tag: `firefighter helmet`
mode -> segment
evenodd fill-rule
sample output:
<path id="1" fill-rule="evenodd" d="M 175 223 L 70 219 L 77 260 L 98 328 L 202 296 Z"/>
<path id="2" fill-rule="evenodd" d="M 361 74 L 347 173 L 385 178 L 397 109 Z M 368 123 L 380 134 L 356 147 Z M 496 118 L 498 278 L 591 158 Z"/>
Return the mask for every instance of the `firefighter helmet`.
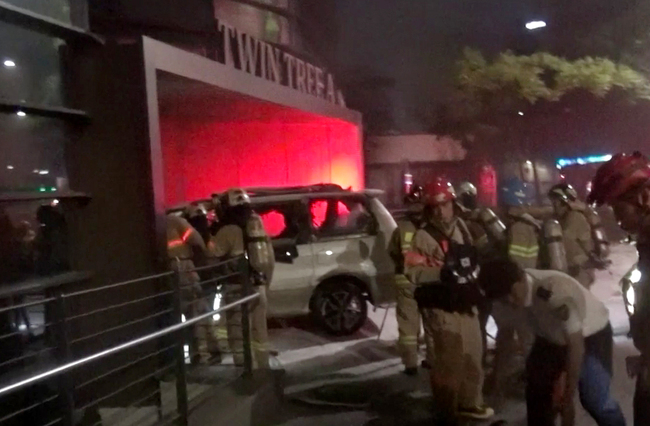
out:
<path id="1" fill-rule="evenodd" d="M 623 153 L 616 154 L 607 162 L 600 166 L 592 182 L 592 187 L 588 199 L 589 204 L 594 203 L 598 205 L 607 204 L 612 202 L 627 193 L 641 186 L 650 180 L 650 163 L 647 158 L 637 151 L 630 155 Z"/>
<path id="2" fill-rule="evenodd" d="M 575 202 L 578 198 L 578 194 L 576 190 L 570 184 L 564 183 L 560 183 L 553 186 L 549 191 L 548 196 L 551 200 L 558 199 L 565 202 Z"/>
<path id="3" fill-rule="evenodd" d="M 191 204 L 186 207 L 184 212 L 184 216 L 189 219 L 201 216 L 207 216 L 207 212 L 205 208 L 202 204 Z"/>
<path id="4" fill-rule="evenodd" d="M 478 192 L 477 189 L 475 185 L 468 181 L 464 181 L 459 185 L 458 190 L 458 196 L 464 195 L 466 194 L 470 196 L 476 197 Z"/>
<path id="5" fill-rule="evenodd" d="M 425 189 L 425 200 L 427 204 L 434 205 L 439 205 L 456 199 L 456 193 L 450 181 L 444 178 L 438 177 L 428 184 Z"/>
<path id="6" fill-rule="evenodd" d="M 250 204 L 251 200 L 248 194 L 244 189 L 238 188 L 234 188 L 228 190 L 224 195 L 224 204 L 228 207 L 233 207 Z"/>
<path id="7" fill-rule="evenodd" d="M 475 185 L 468 181 L 464 181 L 459 185 L 457 194 L 459 203 L 465 208 L 472 210 L 476 209 L 478 205 L 478 193 L 477 189 Z"/>
<path id="8" fill-rule="evenodd" d="M 506 181 L 500 188 L 500 201 L 507 206 L 512 207 L 527 205 L 531 204 L 531 198 L 529 194 L 529 187 L 520 179 L 515 177 Z"/>
<path id="9" fill-rule="evenodd" d="M 418 185 L 413 185 L 410 192 L 404 197 L 404 204 L 408 206 L 414 204 L 419 204 L 423 202 L 424 195 L 424 191 L 422 187 Z"/>

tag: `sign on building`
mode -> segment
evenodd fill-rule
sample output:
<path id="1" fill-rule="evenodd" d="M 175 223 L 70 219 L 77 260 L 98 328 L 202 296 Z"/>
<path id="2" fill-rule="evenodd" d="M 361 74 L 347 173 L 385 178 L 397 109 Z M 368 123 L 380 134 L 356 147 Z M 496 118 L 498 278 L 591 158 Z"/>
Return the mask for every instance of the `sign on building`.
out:
<path id="1" fill-rule="evenodd" d="M 255 76 L 328 101 L 332 103 L 345 107 L 345 101 L 341 91 L 336 88 L 333 75 L 325 70 L 253 37 L 220 20 L 218 26 L 221 36 L 221 43 L 217 58 L 220 62 Z"/>

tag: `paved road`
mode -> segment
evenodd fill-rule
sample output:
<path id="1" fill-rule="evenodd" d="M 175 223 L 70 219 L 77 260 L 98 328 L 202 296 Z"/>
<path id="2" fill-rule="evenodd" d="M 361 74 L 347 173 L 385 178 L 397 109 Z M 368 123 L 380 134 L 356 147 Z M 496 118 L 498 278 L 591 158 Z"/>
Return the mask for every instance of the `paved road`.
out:
<path id="1" fill-rule="evenodd" d="M 393 310 L 389 310 L 384 329 L 379 337 L 379 329 L 386 311 L 378 310 L 370 314 L 371 320 L 357 335 L 342 339 L 333 339 L 312 329 L 307 321 L 297 321 L 275 327 L 271 332 L 271 342 L 280 353 L 276 361 L 286 369 L 286 401 L 281 418 L 275 424 L 286 426 L 314 425 L 319 426 L 382 426 L 397 425 L 402 426 L 431 424 L 427 413 L 431 399 L 426 378 L 423 372 L 416 378 L 407 377 L 400 373 L 402 368 L 395 348 L 397 329 Z M 607 304 L 615 331 L 618 335 L 615 348 L 615 374 L 613 390 L 631 424 L 633 383 L 625 374 L 625 357 L 636 352 L 631 343 L 625 336 L 627 332 L 627 318 L 623 307 L 618 281 L 635 260 L 635 249 L 628 246 L 615 246 L 612 255 L 613 264 L 610 271 L 599 272 L 593 292 Z M 500 412 L 500 417 L 508 420 L 510 425 L 525 425 L 525 407 L 523 403 L 521 386 L 513 386 L 511 396 Z M 580 409 L 576 426 L 591 426 L 596 424 Z"/>

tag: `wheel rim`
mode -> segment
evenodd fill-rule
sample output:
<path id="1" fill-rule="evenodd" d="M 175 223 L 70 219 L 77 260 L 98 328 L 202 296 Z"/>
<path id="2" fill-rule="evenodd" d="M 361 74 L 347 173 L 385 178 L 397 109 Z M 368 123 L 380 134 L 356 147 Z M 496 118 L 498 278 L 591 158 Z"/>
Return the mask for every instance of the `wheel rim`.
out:
<path id="1" fill-rule="evenodd" d="M 326 294 L 323 297 L 320 311 L 325 324 L 331 329 L 337 331 L 344 331 L 349 330 L 355 327 L 361 319 L 363 312 L 361 306 L 361 300 L 356 296 L 351 293 L 343 291 L 339 291 Z"/>

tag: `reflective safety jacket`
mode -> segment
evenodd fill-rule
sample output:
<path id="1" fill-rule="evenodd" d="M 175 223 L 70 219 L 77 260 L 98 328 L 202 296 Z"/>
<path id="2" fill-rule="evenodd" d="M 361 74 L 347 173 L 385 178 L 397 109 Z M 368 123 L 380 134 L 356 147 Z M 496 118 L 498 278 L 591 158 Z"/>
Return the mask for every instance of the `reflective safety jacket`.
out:
<path id="1" fill-rule="evenodd" d="M 273 275 L 275 264 L 275 259 L 271 241 L 264 229 L 260 217 L 256 214 L 252 214 L 246 225 L 246 230 L 249 234 L 245 234 L 243 229 L 239 225 L 233 224 L 229 224 L 220 228 L 216 235 L 212 237 L 210 247 L 213 255 L 219 258 L 229 258 L 242 255 L 246 252 L 249 256 L 249 260 L 253 269 L 265 276 L 267 283 L 271 282 Z M 257 251 L 254 256 L 252 251 L 258 249 L 261 244 L 265 256 L 257 256 Z"/>
<path id="2" fill-rule="evenodd" d="M 466 225 L 473 240 L 474 246 L 475 246 L 480 257 L 484 259 L 491 257 L 497 248 L 492 245 L 488 236 L 488 234 L 483 225 L 480 219 L 480 210 L 478 209 L 473 210 L 463 209 L 461 216 Z"/>
<path id="3" fill-rule="evenodd" d="M 205 244 L 201 236 L 189 223 L 189 222 L 181 217 L 173 215 L 168 215 L 166 219 L 167 247 L 168 259 L 192 260 L 193 256 L 192 246 L 197 247 L 205 251 L 206 249 Z"/>
<path id="4" fill-rule="evenodd" d="M 523 212 L 523 214 L 509 215 L 508 240 L 508 256 L 523 269 L 537 269 L 540 250 L 539 244 L 541 227 L 541 223 L 528 214 Z"/>
<path id="5" fill-rule="evenodd" d="M 591 257 L 594 250 L 594 244 L 591 229 L 584 212 L 572 209 L 559 219 L 563 232 L 563 237 L 566 253 L 568 269 L 570 274 L 575 277 L 579 274 L 581 269 L 594 269 L 588 265 Z"/>
<path id="6" fill-rule="evenodd" d="M 416 233 L 409 252 L 405 255 L 405 273 L 411 282 L 417 285 L 427 283 L 439 282 L 441 273 L 449 247 L 447 247 L 449 241 L 453 241 L 459 244 L 474 244 L 464 221 L 457 217 L 452 223 L 446 226 L 438 225 L 442 234 L 446 235 L 448 241 L 440 242 L 435 239 L 430 233 L 423 229 L 419 229 Z"/>
<path id="7" fill-rule="evenodd" d="M 200 234 L 183 218 L 173 215 L 168 215 L 166 219 L 167 247 L 168 258 L 170 261 L 171 269 L 179 274 L 180 282 L 180 286 L 187 286 L 196 284 L 201 280 L 195 269 L 193 258 L 194 253 L 192 247 L 196 247 L 205 252 L 206 248 L 203 240 Z M 196 294 L 200 293 L 200 287 L 188 288 L 187 287 L 182 289 L 183 300 L 186 300 Z"/>
<path id="8" fill-rule="evenodd" d="M 389 253 L 395 264 L 395 277 L 397 285 L 407 285 L 412 284 L 405 274 L 405 260 L 406 256 L 411 249 L 412 245 L 417 229 L 415 225 L 411 221 L 404 219 L 397 222 L 398 227 L 395 230 L 389 243 Z"/>

